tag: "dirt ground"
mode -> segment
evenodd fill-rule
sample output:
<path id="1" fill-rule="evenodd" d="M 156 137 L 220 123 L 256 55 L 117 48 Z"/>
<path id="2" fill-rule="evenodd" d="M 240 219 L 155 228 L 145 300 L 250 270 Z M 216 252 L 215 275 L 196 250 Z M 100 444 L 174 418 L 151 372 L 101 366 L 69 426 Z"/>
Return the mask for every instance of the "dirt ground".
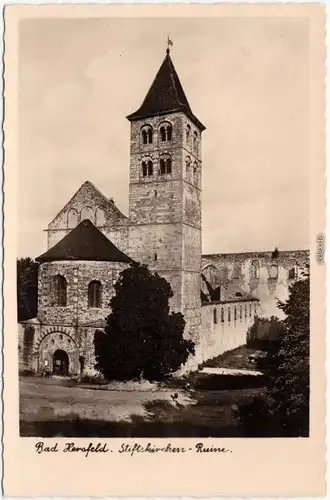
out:
<path id="1" fill-rule="evenodd" d="M 260 389 L 213 390 L 194 391 L 174 390 L 170 388 L 157 391 L 121 391 L 92 389 L 84 387 L 66 387 L 60 379 L 31 377 L 20 377 L 20 436 L 56 437 L 65 437 L 69 436 L 82 437 L 94 436 L 103 437 L 211 437 L 220 436 L 233 437 L 241 435 L 237 414 L 237 407 L 250 400 L 255 395 L 260 393 Z M 174 402 L 172 397 L 176 391 L 178 395 Z"/>

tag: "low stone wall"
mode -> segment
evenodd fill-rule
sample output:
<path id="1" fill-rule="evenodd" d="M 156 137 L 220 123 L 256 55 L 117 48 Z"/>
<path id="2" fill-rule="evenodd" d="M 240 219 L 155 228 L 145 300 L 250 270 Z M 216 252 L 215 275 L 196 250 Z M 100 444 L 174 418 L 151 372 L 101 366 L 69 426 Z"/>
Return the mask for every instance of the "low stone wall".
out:
<path id="1" fill-rule="evenodd" d="M 209 359 L 217 356 L 227 351 L 232 350 L 246 343 L 248 328 L 253 324 L 255 315 L 260 315 L 260 307 L 257 301 L 243 301 L 230 303 L 211 303 L 202 306 L 202 318 L 201 333 L 197 344 L 196 342 L 195 355 L 189 359 L 180 372 L 185 373 L 197 369 L 199 364 Z"/>

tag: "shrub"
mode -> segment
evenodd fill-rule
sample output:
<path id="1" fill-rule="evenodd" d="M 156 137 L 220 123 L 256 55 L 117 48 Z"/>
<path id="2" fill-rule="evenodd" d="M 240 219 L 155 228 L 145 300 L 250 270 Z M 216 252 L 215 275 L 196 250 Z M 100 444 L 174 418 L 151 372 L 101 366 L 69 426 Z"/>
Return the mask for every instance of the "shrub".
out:
<path id="1" fill-rule="evenodd" d="M 305 437 L 309 435 L 309 397 L 310 383 L 309 379 L 310 373 L 309 360 L 310 338 L 309 319 L 310 297 L 310 286 L 309 267 L 301 279 L 290 286 L 288 300 L 279 302 L 279 306 L 287 316 L 281 323 L 282 332 L 278 342 L 271 343 L 268 352 L 268 370 L 270 377 L 270 382 L 268 390 L 263 400 L 254 401 L 247 407 L 242 408 L 240 412 L 240 419 L 246 435 L 252 435 L 251 422 L 255 421 L 259 428 L 258 432 L 267 435 L 292 437 L 297 436 Z"/>
<path id="2" fill-rule="evenodd" d="M 96 332 L 94 341 L 96 362 L 95 368 L 101 372 L 107 380 L 134 380 L 142 378 L 151 381 L 159 380 L 179 369 L 182 364 L 186 362 L 189 355 L 194 353 L 194 342 L 183 338 L 185 323 L 182 313 L 170 313 L 169 306 L 169 299 L 174 295 L 168 282 L 157 274 L 151 273 L 146 266 L 133 262 L 130 267 L 122 271 L 115 287 L 116 294 L 111 300 L 110 304 L 112 313 L 108 316 L 105 330 Z"/>
<path id="3" fill-rule="evenodd" d="M 248 347 L 263 349 L 268 349 L 272 342 L 278 342 L 283 334 L 284 329 L 281 321 L 277 317 L 273 316 L 270 318 L 260 318 L 256 315 L 252 326 L 248 329 L 247 336 L 247 343 Z"/>

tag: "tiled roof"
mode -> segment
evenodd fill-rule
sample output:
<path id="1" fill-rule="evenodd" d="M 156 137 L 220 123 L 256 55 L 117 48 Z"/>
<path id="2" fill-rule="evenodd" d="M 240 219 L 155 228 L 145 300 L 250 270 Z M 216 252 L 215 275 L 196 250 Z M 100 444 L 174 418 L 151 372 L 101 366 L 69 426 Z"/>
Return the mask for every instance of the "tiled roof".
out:
<path id="1" fill-rule="evenodd" d="M 196 118 L 191 109 L 172 61 L 167 49 L 166 56 L 147 94 L 140 108 L 135 112 L 126 117 L 131 121 L 157 115 L 180 111 L 185 112 L 187 116 L 191 119 L 200 130 L 205 130 L 204 125 Z"/>
<path id="2" fill-rule="evenodd" d="M 61 260 L 81 260 L 104 261 L 122 262 L 127 263 L 131 262 L 130 258 L 116 247 L 106 236 L 98 230 L 90 220 L 87 219 L 83 221 L 60 241 L 46 252 L 36 259 L 39 262 L 43 262 Z"/>

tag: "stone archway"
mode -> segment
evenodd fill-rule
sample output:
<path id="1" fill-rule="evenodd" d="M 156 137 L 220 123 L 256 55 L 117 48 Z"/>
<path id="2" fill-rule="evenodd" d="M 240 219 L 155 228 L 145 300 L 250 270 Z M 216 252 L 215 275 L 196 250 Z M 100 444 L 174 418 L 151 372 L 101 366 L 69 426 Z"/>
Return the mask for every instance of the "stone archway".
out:
<path id="1" fill-rule="evenodd" d="M 53 375 L 64 376 L 68 376 L 69 372 L 69 357 L 67 353 L 63 350 L 62 349 L 58 349 L 54 352 L 53 357 Z"/>
<path id="2" fill-rule="evenodd" d="M 41 373 L 45 370 L 52 374 L 59 372 L 66 376 L 72 376 L 79 375 L 80 370 L 79 355 L 79 349 L 74 339 L 69 334 L 59 331 L 61 332 L 50 332 L 42 338 L 37 348 L 38 366 L 38 372 Z"/>

